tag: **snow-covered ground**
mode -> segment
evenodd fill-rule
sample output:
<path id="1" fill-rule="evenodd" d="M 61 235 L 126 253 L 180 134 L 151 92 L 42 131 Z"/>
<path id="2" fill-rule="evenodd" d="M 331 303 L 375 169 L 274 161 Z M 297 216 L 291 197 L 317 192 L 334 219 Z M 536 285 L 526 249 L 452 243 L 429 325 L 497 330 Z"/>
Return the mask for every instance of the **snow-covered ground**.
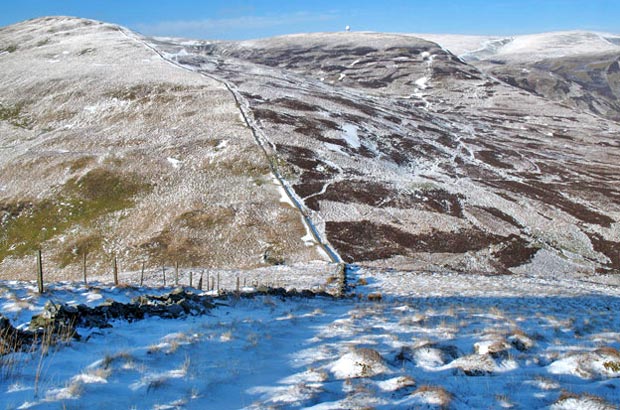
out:
<path id="1" fill-rule="evenodd" d="M 175 319 L 149 318 L 131 323 L 116 320 L 108 329 L 77 329 L 83 339 L 54 346 L 44 355 L 38 350 L 26 353 L 14 353 L 1 357 L 0 406 L 4 408 L 267 409 L 397 409 L 440 408 L 463 409 L 497 408 L 612 409 L 619 405 L 620 372 L 612 366 L 620 361 L 620 290 L 612 284 L 595 286 L 584 280 L 559 279 L 553 288 L 545 278 L 460 276 L 447 276 L 364 269 L 350 273 L 351 295 L 345 299 L 262 296 L 251 298 L 225 298 L 207 315 Z M 99 282 L 91 287 L 66 282 L 51 286 L 45 295 L 37 296 L 34 283 L 0 282 L 0 312 L 21 327 L 48 302 L 96 306 L 109 298 L 125 303 L 142 294 L 164 294 L 171 288 L 106 287 Z M 476 284 L 477 293 L 469 290 L 464 283 Z M 549 291 L 571 287 L 572 292 Z"/>
<path id="2" fill-rule="evenodd" d="M 436 42 L 467 61 L 482 58 L 502 58 L 532 61 L 548 58 L 599 53 L 611 53 L 619 51 L 618 41 L 620 37 L 616 34 L 581 31 L 562 31 L 556 32 L 542 33 L 502 37 L 496 36 L 489 36 L 426 34 L 416 34 L 417 37 Z"/>

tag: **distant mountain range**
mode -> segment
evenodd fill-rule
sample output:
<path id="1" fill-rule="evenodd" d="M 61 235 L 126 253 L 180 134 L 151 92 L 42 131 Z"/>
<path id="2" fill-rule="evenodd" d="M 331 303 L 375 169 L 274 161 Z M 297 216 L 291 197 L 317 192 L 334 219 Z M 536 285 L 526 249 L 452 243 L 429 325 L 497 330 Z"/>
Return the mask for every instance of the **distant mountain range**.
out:
<path id="1" fill-rule="evenodd" d="M 0 243 L 0 272 L 4 278 L 22 276 L 31 268 L 33 251 L 42 246 L 56 277 L 77 278 L 84 254 L 101 270 L 115 254 L 130 269 L 179 262 L 187 266 L 245 268 L 268 264 L 334 260 L 408 269 L 556 275 L 571 272 L 607 272 L 620 269 L 620 104 L 620 37 L 586 32 L 552 33 L 508 38 L 385 34 L 352 32 L 305 34 L 238 42 L 145 37 L 118 26 L 75 18 L 53 17 L 29 21 L 0 29 Z"/>
<path id="2" fill-rule="evenodd" d="M 618 121 L 620 117 L 620 36 L 611 34 L 576 31 L 570 31 L 508 37 L 451 36 L 422 35 L 441 44 L 467 62 L 507 83 L 544 97 Z"/>

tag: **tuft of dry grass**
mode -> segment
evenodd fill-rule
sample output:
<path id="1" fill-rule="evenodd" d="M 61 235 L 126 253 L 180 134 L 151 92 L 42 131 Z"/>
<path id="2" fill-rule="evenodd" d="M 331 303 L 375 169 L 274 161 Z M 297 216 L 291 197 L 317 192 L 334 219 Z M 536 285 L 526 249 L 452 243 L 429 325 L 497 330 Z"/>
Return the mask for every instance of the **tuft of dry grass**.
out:
<path id="1" fill-rule="evenodd" d="M 541 389 L 544 390 L 555 390 L 560 388 L 560 384 L 556 381 L 542 376 L 536 376 L 535 378 L 536 386 Z"/>
<path id="2" fill-rule="evenodd" d="M 162 351 L 163 347 L 162 344 L 154 344 L 149 346 L 148 345 L 146 352 L 148 354 L 154 354 L 159 352 Z"/>
<path id="3" fill-rule="evenodd" d="M 422 385 L 410 395 L 415 396 L 423 397 L 429 404 L 433 404 L 438 406 L 442 409 L 448 409 L 453 399 L 452 394 L 447 391 L 447 390 L 440 386 Z"/>
<path id="4" fill-rule="evenodd" d="M 5 381 L 13 379 L 21 366 L 21 361 L 20 356 L 11 354 L 20 350 L 22 346 L 21 342 L 14 333 L 10 333 L 5 329 L 1 329 L 0 334 L 0 381 Z"/>
<path id="5" fill-rule="evenodd" d="M 498 403 L 500 407 L 505 408 L 511 408 L 514 406 L 511 401 L 508 395 L 504 394 L 499 394 L 495 396 L 495 399 Z"/>
<path id="6" fill-rule="evenodd" d="M 103 237 L 98 234 L 87 234 L 85 235 L 80 235 L 68 242 L 64 247 L 59 256 L 59 266 L 62 268 L 72 263 L 80 262 L 84 256 L 89 254 L 102 253 L 102 249 Z"/>
<path id="7" fill-rule="evenodd" d="M 551 410 L 587 409 L 602 410 L 617 410 L 617 407 L 609 403 L 600 397 L 585 393 L 586 394 L 577 394 L 563 390 L 557 400 L 550 407 Z"/>
<path id="8" fill-rule="evenodd" d="M 326 284 L 329 285 L 333 284 L 338 282 L 339 278 L 336 276 L 329 276 L 326 281 Z"/>
<path id="9" fill-rule="evenodd" d="M 102 361 L 100 368 L 106 370 L 110 368 L 116 362 L 121 360 L 128 361 L 132 361 L 134 358 L 131 353 L 123 351 L 112 355 L 106 355 Z"/>
<path id="10" fill-rule="evenodd" d="M 73 381 L 65 388 L 66 394 L 70 397 L 78 397 L 83 394 L 84 390 L 84 387 L 82 382 L 78 381 Z"/>
<path id="11" fill-rule="evenodd" d="M 620 359 L 620 351 L 617 349 L 610 346 L 605 346 L 599 348 L 595 350 L 595 354 L 596 353 L 600 355 L 616 357 L 619 361 Z"/>
<path id="12" fill-rule="evenodd" d="M 617 373 L 620 373 L 620 361 L 608 361 L 603 363 L 604 368 L 609 371 Z"/>

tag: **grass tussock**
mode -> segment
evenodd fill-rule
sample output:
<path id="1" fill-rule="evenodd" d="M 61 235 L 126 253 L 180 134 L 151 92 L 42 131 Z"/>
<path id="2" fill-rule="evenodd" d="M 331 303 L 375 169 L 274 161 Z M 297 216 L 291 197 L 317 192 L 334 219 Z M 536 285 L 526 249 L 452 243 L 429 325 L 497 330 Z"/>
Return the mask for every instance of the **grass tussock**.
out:
<path id="1" fill-rule="evenodd" d="M 612 372 L 616 372 L 620 373 L 620 361 L 606 361 L 608 362 L 604 362 L 603 365 L 605 369 Z"/>
<path id="2" fill-rule="evenodd" d="M 617 407 L 607 402 L 603 399 L 597 396 L 591 395 L 586 393 L 581 395 L 566 391 L 562 391 L 559 397 L 554 404 L 550 406 L 551 410 L 577 409 L 610 410 L 616 410 Z"/>
<path id="3" fill-rule="evenodd" d="M 0 204 L 0 262 L 10 255 L 20 257 L 39 249 L 42 243 L 65 232 L 75 226 L 87 226 L 103 215 L 133 206 L 133 199 L 137 194 L 149 190 L 149 185 L 139 181 L 136 176 L 122 174 L 106 169 L 94 169 L 82 177 L 72 179 L 65 184 L 57 196 L 36 202 Z M 92 251 L 100 241 L 95 235 L 75 239 L 72 247 L 68 247 L 69 256 L 61 258 L 61 263 L 71 263 L 83 252 Z"/>
<path id="4" fill-rule="evenodd" d="M 129 352 L 123 351 L 111 355 L 107 355 L 102 359 L 100 367 L 98 369 L 106 371 L 110 371 L 113 365 L 118 362 L 129 362 L 134 360 L 133 356 Z M 107 376 L 103 377 L 107 379 Z M 106 374 L 109 375 L 109 373 Z"/>
<path id="5" fill-rule="evenodd" d="M 441 386 L 422 385 L 412 393 L 412 396 L 423 398 L 428 404 L 432 404 L 438 406 L 442 409 L 446 409 L 449 408 L 453 398 L 451 394 Z"/>

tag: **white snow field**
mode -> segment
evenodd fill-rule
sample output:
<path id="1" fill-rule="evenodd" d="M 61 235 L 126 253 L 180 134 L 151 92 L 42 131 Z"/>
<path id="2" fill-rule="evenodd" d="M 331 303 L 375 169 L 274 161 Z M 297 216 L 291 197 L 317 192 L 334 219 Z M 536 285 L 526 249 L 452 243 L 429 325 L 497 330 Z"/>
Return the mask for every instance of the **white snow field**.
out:
<path id="1" fill-rule="evenodd" d="M 416 34 L 417 37 L 436 42 L 460 57 L 468 61 L 488 57 L 533 61 L 548 58 L 611 52 L 617 53 L 620 49 L 618 42 L 620 36 L 615 34 L 580 31 L 562 31 L 556 32 L 542 33 L 502 37 L 496 36 L 455 35 L 429 34 Z"/>
<path id="2" fill-rule="evenodd" d="M 0 408 L 13 409 L 101 408 L 154 409 L 483 409 L 508 408 L 539 409 L 616 409 L 620 401 L 620 372 L 616 366 L 620 361 L 620 286 L 593 284 L 582 278 L 560 278 L 552 284 L 544 278 L 532 277 L 420 274 L 373 269 L 349 271 L 350 295 L 343 299 L 260 296 L 252 298 L 230 296 L 216 300 L 217 306 L 206 315 L 173 319 L 149 318 L 131 323 L 117 319 L 106 329 L 77 328 L 82 339 L 51 346 L 45 355 L 37 348 L 1 356 Z M 109 298 L 126 304 L 133 296 L 169 293 L 173 288 L 109 287 L 99 281 L 90 287 L 68 282 L 51 285 L 44 295 L 38 296 L 35 283 L 4 281 L 0 283 L 0 312 L 20 328 L 50 300 L 57 304 L 96 306 Z"/>

